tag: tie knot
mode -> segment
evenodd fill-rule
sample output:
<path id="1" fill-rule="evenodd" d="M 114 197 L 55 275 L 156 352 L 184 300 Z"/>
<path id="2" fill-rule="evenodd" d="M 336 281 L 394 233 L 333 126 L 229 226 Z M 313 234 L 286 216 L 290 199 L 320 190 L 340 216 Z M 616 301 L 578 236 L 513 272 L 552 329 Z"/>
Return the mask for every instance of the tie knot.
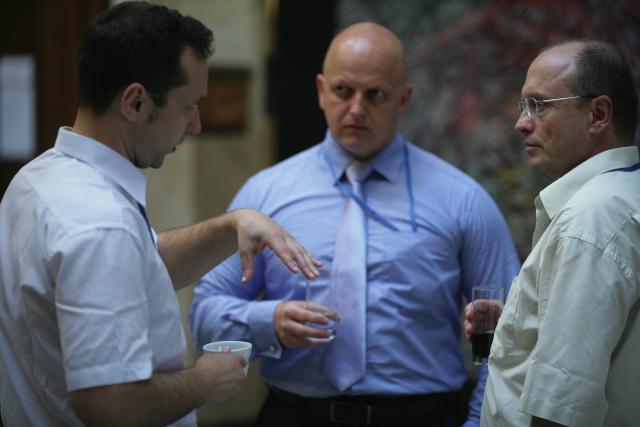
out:
<path id="1" fill-rule="evenodd" d="M 370 173 L 372 169 L 370 165 L 362 161 L 354 160 L 347 166 L 346 171 L 346 175 L 350 183 L 354 183 L 356 182 L 360 183 L 364 181 Z"/>

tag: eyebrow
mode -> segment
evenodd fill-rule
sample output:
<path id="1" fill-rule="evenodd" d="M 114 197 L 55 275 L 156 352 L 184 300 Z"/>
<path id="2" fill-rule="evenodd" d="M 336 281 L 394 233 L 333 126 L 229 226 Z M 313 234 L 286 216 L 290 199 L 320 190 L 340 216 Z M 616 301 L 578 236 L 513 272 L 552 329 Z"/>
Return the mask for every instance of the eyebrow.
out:
<path id="1" fill-rule="evenodd" d="M 546 97 L 539 92 L 535 91 L 525 96 L 522 96 L 522 98 L 534 98 L 538 100 L 546 99 L 544 98 Z"/>

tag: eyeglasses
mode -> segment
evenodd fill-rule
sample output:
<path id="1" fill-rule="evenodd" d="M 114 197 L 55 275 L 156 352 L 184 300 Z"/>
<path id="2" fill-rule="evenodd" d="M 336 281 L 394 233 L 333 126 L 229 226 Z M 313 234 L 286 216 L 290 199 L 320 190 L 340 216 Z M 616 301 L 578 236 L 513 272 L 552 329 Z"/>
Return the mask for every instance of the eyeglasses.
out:
<path id="1" fill-rule="evenodd" d="M 546 104 L 552 103 L 560 101 L 577 99 L 586 97 L 594 99 L 595 95 L 579 95 L 577 96 L 565 97 L 550 99 L 540 100 L 530 97 L 520 99 L 518 108 L 521 115 L 524 110 L 529 118 L 533 118 L 543 109 Z"/>

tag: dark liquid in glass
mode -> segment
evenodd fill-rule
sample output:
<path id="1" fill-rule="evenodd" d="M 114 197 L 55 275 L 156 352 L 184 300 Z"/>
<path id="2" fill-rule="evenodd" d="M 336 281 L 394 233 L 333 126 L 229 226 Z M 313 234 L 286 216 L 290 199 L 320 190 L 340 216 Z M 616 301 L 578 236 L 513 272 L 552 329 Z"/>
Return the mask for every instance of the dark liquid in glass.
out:
<path id="1" fill-rule="evenodd" d="M 472 356 L 480 358 L 489 358 L 490 350 L 494 334 L 492 331 L 487 333 L 474 333 L 472 336 Z"/>

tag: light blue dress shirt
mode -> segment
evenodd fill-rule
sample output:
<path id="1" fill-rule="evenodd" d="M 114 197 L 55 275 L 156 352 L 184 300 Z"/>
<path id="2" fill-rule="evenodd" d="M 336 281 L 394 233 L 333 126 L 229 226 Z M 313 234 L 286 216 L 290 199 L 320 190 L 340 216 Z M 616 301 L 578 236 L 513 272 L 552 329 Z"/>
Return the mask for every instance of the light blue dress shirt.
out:
<path id="1" fill-rule="evenodd" d="M 409 395 L 456 391 L 462 388 L 468 376 L 459 347 L 463 298 L 470 299 L 472 285 L 503 286 L 508 289 L 520 266 L 506 223 L 492 199 L 473 179 L 429 153 L 410 144 L 399 133 L 384 149 L 368 160 L 374 171 L 363 185 L 364 198 L 369 206 L 393 223 L 399 230 L 393 231 L 371 217 L 367 217 L 367 286 L 366 375 L 348 390 L 348 394 Z M 262 357 L 261 373 L 268 384 L 304 396 L 325 397 L 339 394 L 320 371 L 326 347 L 306 349 L 286 349 L 280 345 L 273 326 L 274 310 L 282 300 L 305 300 L 305 278 L 288 271 L 269 249 L 255 258 L 255 275 L 248 285 L 241 285 L 240 262 L 237 253 L 203 277 L 197 286 L 189 318 L 193 337 L 199 346 L 214 340 L 241 339 L 253 342 L 257 355 Z M 323 263 L 320 277 L 312 286 L 327 286 L 330 275 L 336 231 L 344 200 L 329 167 L 329 163 L 340 180 L 352 157 L 335 142 L 328 133 L 323 142 L 255 175 L 241 188 L 229 208 L 254 208 L 272 217 Z M 470 419 L 477 423 L 487 371 L 481 369 L 470 407 Z M 410 165 L 417 229 L 412 232 L 410 193 L 407 186 L 404 145 Z"/>

